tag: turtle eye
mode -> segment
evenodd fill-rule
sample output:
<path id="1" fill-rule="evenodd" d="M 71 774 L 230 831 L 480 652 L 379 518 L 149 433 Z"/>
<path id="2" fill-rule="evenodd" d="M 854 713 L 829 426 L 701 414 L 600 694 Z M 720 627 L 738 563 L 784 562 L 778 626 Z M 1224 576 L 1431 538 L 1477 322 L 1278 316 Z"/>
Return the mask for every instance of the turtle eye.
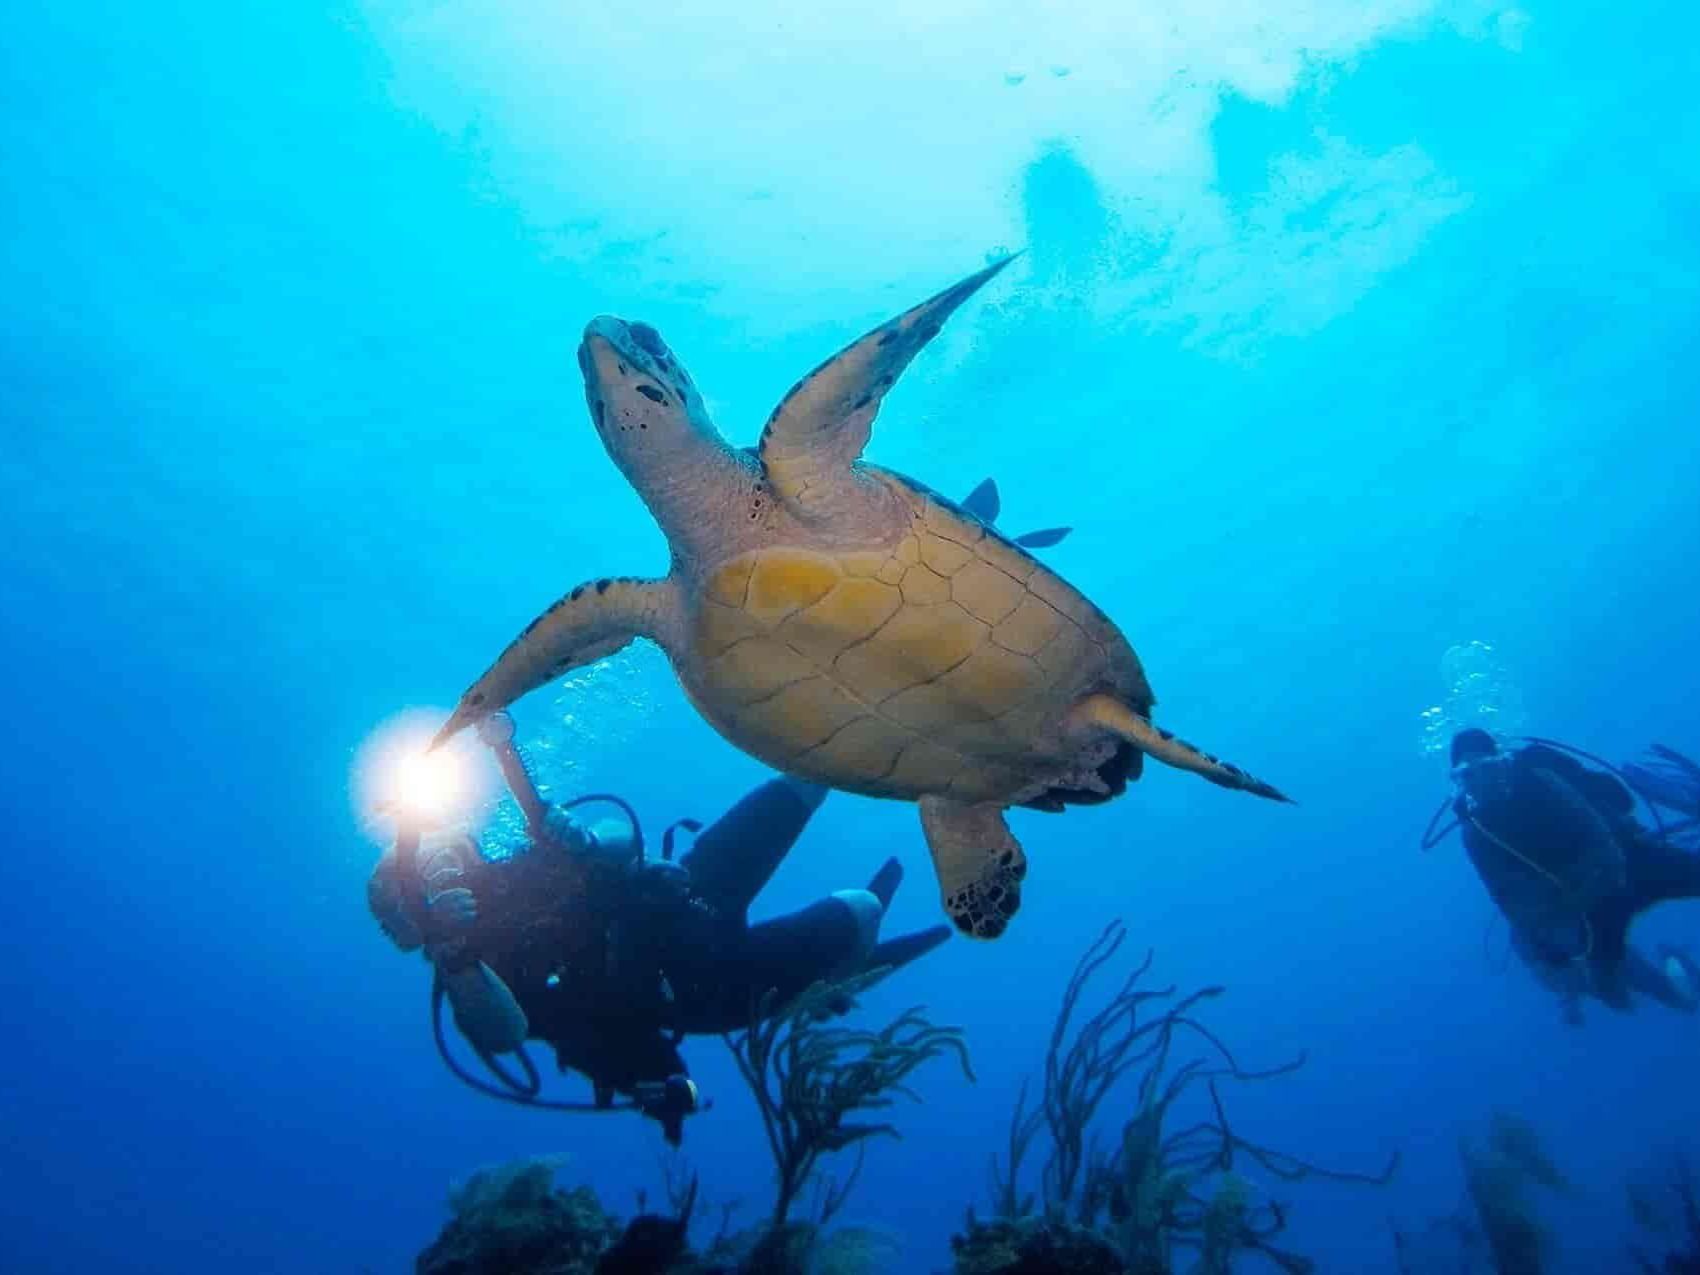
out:
<path id="1" fill-rule="evenodd" d="M 668 358 L 668 351 L 658 332 L 652 327 L 641 322 L 632 322 L 628 329 L 635 343 L 646 352 L 658 359 Z"/>

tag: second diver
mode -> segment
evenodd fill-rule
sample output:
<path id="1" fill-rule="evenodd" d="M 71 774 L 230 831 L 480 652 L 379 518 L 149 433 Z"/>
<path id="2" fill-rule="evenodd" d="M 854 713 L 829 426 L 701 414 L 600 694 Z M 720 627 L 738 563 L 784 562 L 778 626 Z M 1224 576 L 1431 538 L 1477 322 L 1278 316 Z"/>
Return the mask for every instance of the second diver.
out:
<path id="1" fill-rule="evenodd" d="M 1572 1022 L 1578 1020 L 1581 1000 L 1590 996 L 1615 1009 L 1630 1009 L 1637 994 L 1689 1013 L 1700 1007 L 1700 970 L 1683 950 L 1665 946 L 1649 957 L 1629 944 L 1628 934 L 1632 921 L 1659 902 L 1700 897 L 1700 857 L 1636 819 L 1635 793 L 1624 779 L 1636 781 L 1646 768 L 1630 767 L 1624 772 L 1584 764 L 1580 751 L 1551 741 L 1530 740 L 1507 752 L 1485 730 L 1459 730 L 1450 744 L 1455 792 L 1450 804 L 1473 867 L 1511 931 L 1513 950 L 1544 984 L 1559 995 Z M 1664 792 L 1635 782 L 1651 808 L 1671 804 L 1673 792 L 1693 805 L 1700 796 L 1700 770 L 1693 770 L 1688 786 L 1667 771 Z M 1440 840 L 1432 825 L 1425 847 Z"/>

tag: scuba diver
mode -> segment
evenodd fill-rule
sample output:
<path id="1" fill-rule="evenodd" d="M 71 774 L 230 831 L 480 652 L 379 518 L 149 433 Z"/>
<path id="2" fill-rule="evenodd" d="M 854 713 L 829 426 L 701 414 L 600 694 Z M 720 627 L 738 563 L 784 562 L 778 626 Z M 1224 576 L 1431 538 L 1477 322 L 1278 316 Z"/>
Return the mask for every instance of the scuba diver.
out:
<path id="1" fill-rule="evenodd" d="M 1676 846 L 1667 836 L 1659 805 L 1700 813 L 1700 768 L 1672 753 L 1691 770 L 1660 769 L 1645 786 L 1630 787 L 1648 769 L 1634 766 L 1623 772 L 1569 745 L 1534 738 L 1507 752 L 1485 730 L 1460 730 L 1451 741 L 1452 776 L 1457 791 L 1449 804 L 1471 862 L 1496 907 L 1510 925 L 1513 950 L 1560 1000 L 1570 1021 L 1579 1023 L 1581 999 L 1589 995 L 1618 1010 L 1630 1009 L 1636 993 L 1687 1013 L 1700 1008 L 1700 968 L 1682 949 L 1663 947 L 1651 959 L 1628 945 L 1628 929 L 1638 915 L 1662 901 L 1700 897 L 1700 855 Z M 1446 806 L 1431 821 L 1422 845 L 1432 849 L 1452 828 L 1437 828 Z M 1636 792 L 1643 796 L 1658 831 L 1650 830 L 1636 818 Z"/>
<path id="2" fill-rule="evenodd" d="M 782 776 L 757 787 L 708 828 L 684 819 L 666 830 L 660 858 L 647 857 L 640 823 L 624 799 L 598 794 L 556 804 L 543 799 L 506 714 L 496 714 L 480 729 L 525 820 L 525 846 L 509 858 L 489 859 L 469 834 L 428 830 L 406 820 L 368 882 L 369 905 L 382 930 L 404 951 L 422 950 L 434 967 L 432 1017 L 438 1048 L 457 1077 L 492 1096 L 556 1110 L 638 1110 L 659 1122 L 669 1143 L 680 1143 L 683 1119 L 702 1105 L 679 1050 L 684 1035 L 742 1031 L 759 1011 L 775 1009 L 814 982 L 905 965 L 938 946 L 952 933 L 944 924 L 880 942 L 880 924 L 903 875 L 898 860 L 888 859 L 865 889 L 841 890 L 801 910 L 751 925 L 746 912 L 828 794 L 825 788 Z M 529 1037 L 553 1046 L 560 1069 L 581 1072 L 593 1083 L 593 1103 L 543 1100 L 540 1078 L 523 1045 Z M 441 1006 L 446 997 L 461 1033 L 500 1084 L 467 1073 L 450 1053 L 442 1031 Z M 624 819 L 580 820 L 572 810 L 597 802 L 621 808 Z M 699 832 L 692 848 L 675 861 L 672 842 L 681 829 Z M 498 1055 L 513 1054 L 525 1077 L 515 1077 Z"/>

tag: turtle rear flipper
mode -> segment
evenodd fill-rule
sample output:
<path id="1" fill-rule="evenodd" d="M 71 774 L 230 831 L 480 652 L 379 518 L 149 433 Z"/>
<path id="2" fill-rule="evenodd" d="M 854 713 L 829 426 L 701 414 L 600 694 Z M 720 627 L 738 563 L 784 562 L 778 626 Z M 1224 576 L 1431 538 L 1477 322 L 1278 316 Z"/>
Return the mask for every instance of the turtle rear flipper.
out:
<path id="1" fill-rule="evenodd" d="M 862 454 L 881 403 L 897 379 L 959 306 L 1014 259 L 1012 255 L 992 264 L 870 332 L 835 355 L 795 385 L 769 419 L 761 437 L 759 457 L 776 495 L 802 513 L 827 513 L 833 509 L 851 477 L 850 465 Z"/>
<path id="2" fill-rule="evenodd" d="M 1042 529 L 1020 535 L 1014 538 L 1014 543 L 1025 548 L 1047 548 L 1059 543 L 1071 533 L 1072 527 L 1059 527 Z"/>
<path id="3" fill-rule="evenodd" d="M 999 491 L 995 480 L 988 477 L 975 487 L 961 503 L 962 509 L 988 524 L 995 524 L 1001 510 L 1001 500 Z"/>
<path id="4" fill-rule="evenodd" d="M 1102 693 L 1089 696 L 1076 705 L 1070 715 L 1070 725 L 1075 729 L 1097 727 L 1125 739 L 1143 752 L 1171 766 L 1195 773 L 1216 785 L 1287 803 L 1292 801 L 1277 789 L 1234 765 L 1223 761 L 1155 726 L 1148 719 L 1114 697 Z"/>
<path id="5" fill-rule="evenodd" d="M 924 796 L 919 801 L 923 830 L 931 853 L 946 912 L 958 929 L 974 938 L 991 939 L 1001 934 L 1020 907 L 1020 884 L 1027 871 L 1026 855 L 1008 827 L 1002 807 L 991 805 L 970 805 L 940 796 Z"/>
<path id="6" fill-rule="evenodd" d="M 987 478 L 975 487 L 961 502 L 961 509 L 989 526 L 994 526 L 1001 512 L 1001 497 L 995 479 Z M 1071 526 L 1036 530 L 1013 537 L 1013 543 L 1024 548 L 1047 548 L 1059 543 L 1072 532 Z"/>
<path id="7" fill-rule="evenodd" d="M 567 672 L 617 652 L 637 637 L 647 637 L 666 646 L 665 636 L 672 630 L 677 601 L 671 582 L 628 579 L 602 579 L 577 586 L 536 619 L 504 650 L 493 665 L 462 695 L 456 708 L 431 744 L 434 749 L 469 724 L 481 721 L 524 695 Z"/>

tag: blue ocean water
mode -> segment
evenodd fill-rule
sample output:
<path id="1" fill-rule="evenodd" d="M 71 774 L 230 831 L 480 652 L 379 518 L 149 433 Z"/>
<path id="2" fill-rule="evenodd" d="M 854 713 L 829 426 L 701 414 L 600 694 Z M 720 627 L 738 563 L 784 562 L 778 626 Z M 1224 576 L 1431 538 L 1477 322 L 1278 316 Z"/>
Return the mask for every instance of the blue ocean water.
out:
<path id="1" fill-rule="evenodd" d="M 431 1050 L 424 965 L 391 949 L 366 913 L 365 880 L 379 853 L 350 797 L 356 751 L 394 713 L 450 703 L 527 620 L 581 578 L 663 570 L 665 543 L 588 428 L 573 350 L 584 321 L 606 310 L 653 323 L 690 368 L 723 432 L 748 444 L 787 385 L 843 343 L 1007 249 L 1028 249 L 916 363 L 882 412 L 868 456 L 954 495 L 995 474 L 1011 525 L 1076 527 L 1047 558 L 1123 627 L 1146 663 L 1165 724 L 1282 785 L 1297 807 L 1253 802 L 1158 766 L 1114 804 L 1013 820 L 1033 859 L 1021 916 L 997 943 L 954 942 L 866 998 L 871 1021 L 916 1002 L 967 1032 L 978 1083 L 931 1071 L 895 1142 L 876 1144 L 847 1215 L 897 1232 L 905 1271 L 943 1270 L 1023 1077 L 1035 1073 L 1061 985 L 1084 944 L 1119 916 L 1163 983 L 1227 986 L 1208 1021 L 1251 1066 L 1308 1053 L 1303 1071 L 1232 1095 L 1245 1133 L 1312 1159 L 1368 1172 L 1403 1154 L 1389 1187 L 1292 1186 L 1290 1243 L 1331 1272 L 1394 1271 L 1389 1218 L 1414 1226 L 1459 1204 L 1457 1139 L 1501 1107 L 1529 1118 L 1582 1189 L 1558 1210 L 1559 1271 L 1624 1270 L 1624 1180 L 1700 1118 L 1694 1018 L 1594 1010 L 1578 1030 L 1515 964 L 1456 841 L 1425 856 L 1416 841 L 1447 784 L 1421 716 L 1447 696 L 1446 652 L 1486 642 L 1528 727 L 1621 761 L 1656 740 L 1700 751 L 1696 608 L 1700 267 L 1696 20 L 1687 6 L 1392 0 L 1138 6 L 938 0 L 899 14 L 846 5 L 557 5 L 456 0 L 264 6 L 166 2 L 21 9 L 0 46 L 0 628 L 13 726 L 0 780 L 7 835 L 0 1266 L 9 1271 L 403 1271 L 443 1222 L 446 1186 L 481 1165 L 556 1151 L 616 1209 L 659 1187 L 659 1137 L 647 1121 L 516 1111 L 460 1088 Z M 765 774 L 696 718 L 654 650 L 636 650 L 515 710 L 567 789 L 616 786 L 654 820 L 712 816 Z M 939 913 L 913 808 L 834 795 L 759 905 L 774 913 L 863 880 L 891 852 L 910 869 L 891 924 L 931 925 Z M 751 1105 L 717 1041 L 687 1051 L 714 1108 L 690 1123 L 686 1150 L 712 1196 L 760 1213 L 771 1169 Z M 1700 904 L 1670 905 L 1637 926 L 1637 942 L 1693 936 Z"/>

